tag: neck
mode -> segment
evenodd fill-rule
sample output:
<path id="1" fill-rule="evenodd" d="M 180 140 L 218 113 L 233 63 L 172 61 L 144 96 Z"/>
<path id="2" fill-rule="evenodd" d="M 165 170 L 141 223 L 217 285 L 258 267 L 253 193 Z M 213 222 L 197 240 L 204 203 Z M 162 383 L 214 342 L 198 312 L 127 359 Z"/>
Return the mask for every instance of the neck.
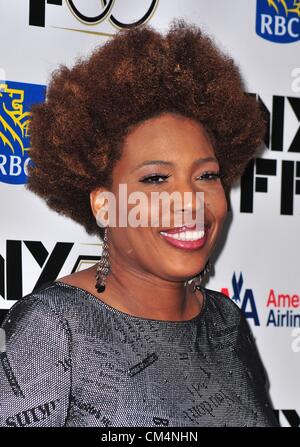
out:
<path id="1" fill-rule="evenodd" d="M 106 279 L 106 287 L 104 292 L 99 294 L 99 298 L 106 302 L 110 305 L 126 313 L 144 318 L 174 321 L 178 321 L 191 319 L 200 312 L 202 305 L 202 295 L 200 291 L 193 293 L 192 290 L 193 284 L 184 286 L 184 281 L 168 281 L 159 277 L 131 269 L 127 266 L 121 268 L 118 264 L 114 263 L 109 274 Z"/>

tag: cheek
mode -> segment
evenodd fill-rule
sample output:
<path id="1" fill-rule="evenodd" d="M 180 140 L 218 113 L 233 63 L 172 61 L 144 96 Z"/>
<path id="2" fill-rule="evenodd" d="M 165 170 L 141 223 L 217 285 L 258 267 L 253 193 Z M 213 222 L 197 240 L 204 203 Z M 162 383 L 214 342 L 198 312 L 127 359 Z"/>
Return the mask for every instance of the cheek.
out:
<path id="1" fill-rule="evenodd" d="M 214 217 L 217 220 L 223 221 L 223 220 L 226 216 L 228 208 L 227 200 L 226 197 L 225 192 L 222 186 L 219 187 L 221 188 L 216 189 L 216 190 L 205 193 L 205 206 Z"/>
<path id="2" fill-rule="evenodd" d="M 137 263 L 141 263 L 144 257 L 150 251 L 148 246 L 146 250 L 147 243 L 144 242 L 150 238 L 143 234 L 143 229 L 126 227 L 122 228 L 121 227 L 117 228 L 117 227 L 112 230 L 113 236 L 112 234 L 111 238 L 113 245 L 113 251 L 114 255 L 118 260 L 119 263 L 122 260 L 129 265 L 134 265 Z"/>
<path id="3" fill-rule="evenodd" d="M 143 269 L 147 271 L 153 271 L 153 268 L 157 268 L 152 264 L 154 259 L 159 260 L 158 259 L 161 254 L 161 247 L 157 246 L 156 238 L 154 236 L 152 229 L 148 227 L 144 228 L 140 227 L 134 228 L 127 227 L 122 229 L 116 229 L 117 236 L 114 242 L 117 244 L 116 255 L 119 259 L 121 261 L 134 268 Z M 159 264 L 158 261 L 154 264 Z"/>
<path id="4" fill-rule="evenodd" d="M 130 187 L 132 185 L 126 185 L 125 189 L 119 188 L 118 192 L 115 195 L 115 218 L 116 226 L 127 227 L 133 230 L 140 226 L 144 227 L 151 225 L 151 216 L 152 212 L 151 205 L 151 195 L 141 191 L 137 191 Z"/>

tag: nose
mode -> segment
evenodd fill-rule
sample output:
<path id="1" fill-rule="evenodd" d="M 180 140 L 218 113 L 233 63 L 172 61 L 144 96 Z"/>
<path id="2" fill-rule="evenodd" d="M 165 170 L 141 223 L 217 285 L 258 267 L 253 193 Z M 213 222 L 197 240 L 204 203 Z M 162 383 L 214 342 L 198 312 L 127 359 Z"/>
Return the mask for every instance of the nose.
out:
<path id="1" fill-rule="evenodd" d="M 175 200 L 172 201 L 172 212 L 174 216 L 174 226 L 178 226 L 192 224 L 196 224 L 198 229 L 204 229 L 204 209 L 205 205 L 204 200 L 204 191 L 199 191 L 199 188 L 195 188 L 188 182 L 183 182 L 174 189 L 173 194 Z"/>

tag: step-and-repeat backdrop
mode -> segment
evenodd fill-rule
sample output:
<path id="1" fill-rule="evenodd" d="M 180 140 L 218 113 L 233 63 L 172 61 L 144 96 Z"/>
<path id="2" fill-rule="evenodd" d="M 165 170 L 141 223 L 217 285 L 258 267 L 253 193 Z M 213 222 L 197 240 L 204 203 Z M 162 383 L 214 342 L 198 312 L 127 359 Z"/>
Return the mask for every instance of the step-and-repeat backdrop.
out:
<path id="1" fill-rule="evenodd" d="M 44 202 L 24 188 L 30 155 L 30 137 L 28 133 L 29 109 L 32 103 L 43 101 L 50 73 L 61 63 L 71 66 L 77 56 L 86 55 L 100 42 L 105 42 L 120 28 L 148 22 L 162 32 L 166 31 L 173 17 L 182 17 L 202 27 L 224 51 L 229 52 L 239 65 L 249 93 L 255 96 L 269 116 L 269 132 L 266 137 L 264 153 L 250 162 L 243 176 L 231 193 L 231 211 L 228 215 L 222 238 L 213 256 L 213 270 L 204 286 L 221 291 L 240 306 L 248 319 L 269 377 L 271 397 L 282 426 L 300 426 L 300 289 L 299 285 L 300 205 L 300 1 L 286 0 L 126 0 L 0 0 L 0 211 L 0 311 L 2 320 L 7 310 L 22 296 L 29 293 L 39 284 L 87 267 L 96 261 L 101 253 L 101 243 L 97 238 L 88 236 L 80 226 L 48 209 Z"/>

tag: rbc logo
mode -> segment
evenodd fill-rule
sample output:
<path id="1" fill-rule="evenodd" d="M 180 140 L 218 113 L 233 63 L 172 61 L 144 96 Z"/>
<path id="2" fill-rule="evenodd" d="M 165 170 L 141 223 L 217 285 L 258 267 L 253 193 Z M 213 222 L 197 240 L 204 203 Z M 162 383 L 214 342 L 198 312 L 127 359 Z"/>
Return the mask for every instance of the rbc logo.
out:
<path id="1" fill-rule="evenodd" d="M 256 33 L 264 39 L 278 43 L 291 43 L 300 40 L 300 0 L 257 0 L 256 17 Z"/>
<path id="2" fill-rule="evenodd" d="M 30 112 L 29 109 L 32 104 L 44 101 L 46 86 L 5 81 L 0 81 L 0 182 L 12 184 L 24 184 L 27 180 L 27 169 L 30 162 L 29 150 L 30 152 L 28 128 Z"/>

